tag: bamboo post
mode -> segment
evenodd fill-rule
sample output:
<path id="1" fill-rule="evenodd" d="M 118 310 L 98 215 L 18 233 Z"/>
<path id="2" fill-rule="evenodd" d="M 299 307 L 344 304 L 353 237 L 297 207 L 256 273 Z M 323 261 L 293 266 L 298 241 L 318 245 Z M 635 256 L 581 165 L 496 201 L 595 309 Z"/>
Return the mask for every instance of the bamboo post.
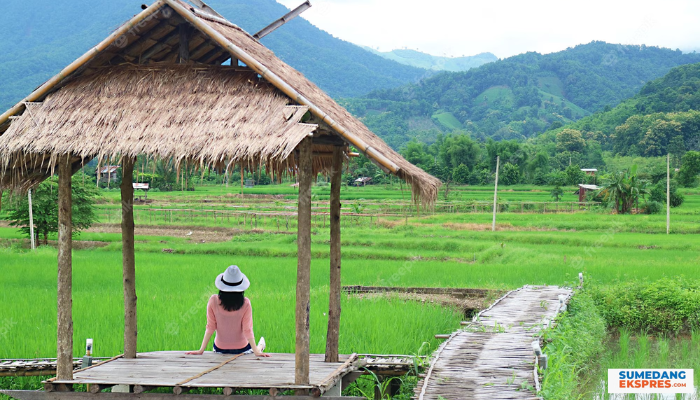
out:
<path id="1" fill-rule="evenodd" d="M 670 154 L 671 153 L 667 154 L 667 231 L 667 235 L 670 234 Z"/>
<path id="2" fill-rule="evenodd" d="M 500 157 L 501 156 L 497 156 L 497 163 L 495 181 L 494 199 L 493 212 L 492 231 L 496 231 L 496 224 L 497 202 L 497 192 L 499 175 Z"/>
<path id="3" fill-rule="evenodd" d="M 330 290 L 327 338 L 325 358 L 325 362 L 339 362 L 339 337 L 341 308 L 341 231 L 340 226 L 341 208 L 340 195 L 342 172 L 343 156 L 342 147 L 336 146 L 333 151 L 333 156 L 331 172 L 330 217 Z M 325 226 L 325 213 L 324 215 L 324 228 Z"/>
<path id="4" fill-rule="evenodd" d="M 312 139 L 308 136 L 299 145 L 298 173 L 299 177 L 298 214 L 298 261 L 296 295 L 296 332 L 295 355 L 295 385 L 309 385 L 309 362 L 310 288 L 311 238 L 311 190 L 313 170 L 312 149 Z M 297 390 L 296 395 L 307 395 L 306 390 Z"/>
<path id="5" fill-rule="evenodd" d="M 122 215 L 121 225 L 122 233 L 123 282 L 124 304 L 124 358 L 136 358 L 137 348 L 137 299 L 135 287 L 135 260 L 134 237 L 134 212 L 133 208 L 134 200 L 133 179 L 134 159 L 124 158 L 122 167 L 123 175 L 121 185 Z"/>
<path id="6" fill-rule="evenodd" d="M 71 180 L 72 170 L 69 157 L 59 159 L 58 165 L 59 179 L 59 187 L 58 250 L 57 309 L 57 380 L 73 380 L 73 332 L 72 309 L 72 203 Z"/>
<path id="7" fill-rule="evenodd" d="M 31 249 L 34 250 L 36 249 L 36 242 L 35 238 L 33 214 L 32 196 L 32 192 L 31 188 L 28 192 L 28 199 L 29 215 L 30 229 L 30 233 Z M 0 195 L 1 197 L 1 192 Z"/>

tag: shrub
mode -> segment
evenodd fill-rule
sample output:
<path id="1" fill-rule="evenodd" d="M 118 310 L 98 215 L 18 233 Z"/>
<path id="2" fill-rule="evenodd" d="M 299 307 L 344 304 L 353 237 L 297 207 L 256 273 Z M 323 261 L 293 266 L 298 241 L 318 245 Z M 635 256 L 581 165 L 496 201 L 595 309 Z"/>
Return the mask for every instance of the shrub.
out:
<path id="1" fill-rule="evenodd" d="M 658 202 L 664 205 L 666 204 L 667 194 L 667 186 L 665 181 L 660 181 L 651 189 L 650 194 L 650 201 Z M 675 181 L 671 181 L 670 193 L 671 199 L 671 207 L 678 207 L 682 205 L 685 199 L 682 194 L 677 192 L 677 185 Z"/>
<path id="2" fill-rule="evenodd" d="M 664 207 L 665 206 L 661 203 L 657 201 L 650 201 L 645 204 L 644 208 L 644 212 L 647 214 L 659 214 L 663 211 Z"/>
<path id="3" fill-rule="evenodd" d="M 649 331 L 665 333 L 675 333 L 700 327 L 700 283 L 687 280 L 679 277 L 674 279 L 666 278 L 653 282 L 641 282 L 637 281 L 620 283 L 613 285 L 601 287 L 595 286 L 591 289 L 591 294 L 607 323 L 609 327 L 624 328 L 635 331 Z"/>

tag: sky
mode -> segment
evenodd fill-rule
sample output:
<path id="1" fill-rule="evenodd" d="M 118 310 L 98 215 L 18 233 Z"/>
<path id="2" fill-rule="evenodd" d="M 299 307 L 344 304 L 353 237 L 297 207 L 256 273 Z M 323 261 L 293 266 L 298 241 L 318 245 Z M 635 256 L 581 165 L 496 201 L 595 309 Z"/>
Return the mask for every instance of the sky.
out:
<path id="1" fill-rule="evenodd" d="M 644 44 L 684 50 L 700 49 L 700 0 L 633 1 L 623 0 L 479 0 L 311 0 L 312 7 L 302 15 L 313 24 L 335 36 L 350 42 L 384 51 L 407 48 L 422 51 L 434 55 L 455 57 L 490 52 L 502 58 L 530 51 L 545 53 L 558 51 L 595 40 L 626 44 Z M 298 6 L 304 0 L 276 0 L 290 8 Z"/>

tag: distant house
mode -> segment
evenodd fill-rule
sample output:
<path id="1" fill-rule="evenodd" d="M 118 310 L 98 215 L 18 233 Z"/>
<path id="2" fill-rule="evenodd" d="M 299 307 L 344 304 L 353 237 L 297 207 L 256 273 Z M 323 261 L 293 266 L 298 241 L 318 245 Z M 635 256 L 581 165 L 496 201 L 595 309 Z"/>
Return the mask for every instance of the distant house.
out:
<path id="1" fill-rule="evenodd" d="M 579 184 L 579 188 L 578 192 L 579 198 L 579 202 L 585 202 L 587 197 L 587 193 L 590 192 L 598 191 L 601 187 L 595 185 Z"/>
<path id="2" fill-rule="evenodd" d="M 104 166 L 99 169 L 97 176 L 98 181 L 105 181 L 103 182 L 112 181 L 116 181 L 117 177 L 117 171 L 121 166 Z"/>
<path id="3" fill-rule="evenodd" d="M 588 169 L 590 168 L 584 168 L 580 170 L 587 174 L 586 175 L 590 176 L 594 176 L 596 175 L 598 170 L 594 168 Z"/>
<path id="4" fill-rule="evenodd" d="M 372 182 L 372 178 L 370 177 L 360 177 L 355 180 L 355 185 L 358 186 L 366 186 L 366 185 L 371 183 Z"/>

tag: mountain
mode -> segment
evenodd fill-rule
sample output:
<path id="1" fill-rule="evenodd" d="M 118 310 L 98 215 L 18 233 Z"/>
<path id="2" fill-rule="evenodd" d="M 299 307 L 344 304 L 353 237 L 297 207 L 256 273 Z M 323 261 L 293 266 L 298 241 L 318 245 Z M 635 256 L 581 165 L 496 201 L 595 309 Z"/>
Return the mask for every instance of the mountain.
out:
<path id="1" fill-rule="evenodd" d="M 553 125 L 563 125 L 613 106 L 634 95 L 646 82 L 664 75 L 673 67 L 700 61 L 700 54 L 689 54 L 657 47 L 609 44 L 604 42 L 593 42 L 550 54 L 527 53 L 483 65 L 465 72 L 444 72 L 416 83 L 392 89 L 376 91 L 362 98 L 346 99 L 342 102 L 349 110 L 362 118 L 371 129 L 381 135 L 391 146 L 400 147 L 414 138 L 429 143 L 435 140 L 437 133 L 461 130 L 478 139 L 492 138 L 496 140 L 524 139 L 545 131 Z"/>
<path id="2" fill-rule="evenodd" d="M 470 69 L 478 67 L 487 63 L 497 61 L 497 57 L 491 53 L 481 53 L 473 56 L 455 57 L 445 57 L 435 56 L 414 50 L 404 49 L 398 49 L 387 52 L 383 52 L 367 47 L 363 47 L 367 50 L 388 59 L 403 64 L 434 71 L 446 71 L 455 72 L 466 71 Z"/>
<path id="3" fill-rule="evenodd" d="M 674 67 L 668 74 L 644 85 L 636 95 L 622 102 L 612 109 L 600 112 L 558 129 L 549 131 L 537 138 L 539 142 L 556 140 L 556 135 L 564 129 L 572 129 L 580 131 L 584 137 L 595 138 L 602 146 L 603 150 L 609 150 L 615 154 L 635 156 L 662 156 L 668 153 L 679 154 L 689 150 L 700 151 L 700 63 Z"/>
<path id="4" fill-rule="evenodd" d="M 30 2 L 12 0 L 3 4 L 3 11 L 0 16 L 0 110 L 8 108 L 107 36 L 122 23 L 141 10 L 142 0 L 73 0 L 66 2 L 51 0 L 34 0 Z M 333 36 L 317 28 L 302 18 L 297 18 L 261 40 L 280 57 L 334 97 L 350 97 L 364 95 L 374 90 L 394 87 L 418 80 L 428 75 L 430 71 L 405 65 L 386 59 Z M 209 4 L 220 13 L 249 32 L 253 34 L 288 12 L 287 8 L 273 0 L 210 0 Z"/>

